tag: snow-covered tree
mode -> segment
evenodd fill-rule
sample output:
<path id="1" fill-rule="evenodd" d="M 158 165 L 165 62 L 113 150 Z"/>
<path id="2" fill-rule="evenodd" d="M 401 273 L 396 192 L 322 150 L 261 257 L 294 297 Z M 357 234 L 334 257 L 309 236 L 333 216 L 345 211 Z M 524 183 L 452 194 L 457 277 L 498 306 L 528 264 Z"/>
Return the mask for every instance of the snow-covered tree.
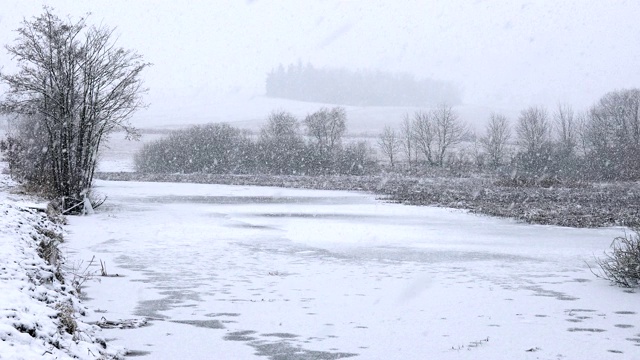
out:
<path id="1" fill-rule="evenodd" d="M 131 137 L 137 137 L 135 129 L 129 125 L 129 119 L 134 112 L 143 106 L 141 96 L 145 91 L 139 74 L 149 65 L 134 51 L 117 47 L 115 43 L 114 30 L 104 27 L 88 26 L 84 18 L 74 21 L 68 18 L 62 19 L 55 15 L 52 9 L 45 7 L 43 14 L 28 20 L 23 20 L 22 25 L 17 31 L 18 36 L 14 43 L 6 46 L 7 51 L 16 60 L 19 71 L 14 74 L 0 73 L 0 80 L 8 86 L 8 92 L 0 104 L 2 112 L 14 115 L 14 121 L 27 120 L 31 130 L 17 134 L 25 146 L 31 146 L 28 138 L 20 138 L 35 133 L 34 129 L 40 129 L 45 138 L 44 145 L 38 149 L 48 165 L 42 177 L 47 179 L 47 189 L 51 195 L 63 198 L 67 209 L 81 210 L 84 203 L 84 196 L 91 186 L 100 145 L 110 133 L 116 130 L 124 130 Z"/>

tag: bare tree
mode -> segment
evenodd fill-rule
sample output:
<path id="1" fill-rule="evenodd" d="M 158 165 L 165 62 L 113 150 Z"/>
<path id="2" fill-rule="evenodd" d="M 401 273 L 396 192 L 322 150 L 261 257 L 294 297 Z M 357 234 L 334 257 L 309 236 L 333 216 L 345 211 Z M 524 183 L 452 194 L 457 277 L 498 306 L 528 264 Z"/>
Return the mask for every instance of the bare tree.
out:
<path id="1" fill-rule="evenodd" d="M 589 111 L 580 111 L 576 116 L 576 139 L 578 148 L 580 155 L 584 156 L 588 153 L 589 149 Z"/>
<path id="2" fill-rule="evenodd" d="M 482 139 L 478 137 L 474 130 L 474 132 L 469 134 L 471 135 L 473 141 L 471 147 L 472 160 L 478 169 L 482 169 L 486 164 L 486 160 L 487 154 L 482 143 Z"/>
<path id="3" fill-rule="evenodd" d="M 322 153 L 327 153 L 332 154 L 340 147 L 342 138 L 346 131 L 346 110 L 342 107 L 335 107 L 331 109 L 322 108 L 318 111 L 307 116 L 304 121 L 307 131 L 307 135 L 313 139 L 318 150 Z"/>
<path id="4" fill-rule="evenodd" d="M 570 105 L 563 104 L 559 104 L 553 116 L 554 126 L 556 130 L 556 140 L 558 143 L 561 152 L 566 156 L 574 155 L 578 141 L 577 138 L 578 132 L 576 120 L 573 109 Z"/>
<path id="5" fill-rule="evenodd" d="M 453 111 L 452 107 L 446 104 L 441 104 L 434 110 L 432 115 L 433 119 L 433 128 L 435 135 L 435 152 L 437 165 L 442 166 L 444 165 L 445 156 L 450 149 L 461 142 L 467 133 L 467 129 L 464 123 L 462 123 L 457 114 Z"/>
<path id="6" fill-rule="evenodd" d="M 480 140 L 481 145 L 487 155 L 490 167 L 496 168 L 502 165 L 507 151 L 507 144 L 511 135 L 509 124 L 507 119 L 503 114 L 493 113 L 490 116 L 489 122 L 486 127 L 486 134 Z"/>
<path id="7" fill-rule="evenodd" d="M 279 110 L 271 112 L 267 119 L 267 124 L 261 128 L 260 135 L 261 139 L 274 139 L 280 141 L 292 139 L 299 142 L 301 139 L 299 131 L 299 124 L 297 118 L 292 114 L 286 111 Z"/>
<path id="8" fill-rule="evenodd" d="M 640 164 L 637 160 L 640 156 L 640 89 L 626 89 L 612 92 L 605 94 L 589 113 L 586 129 L 586 135 L 589 149 L 588 153 L 589 157 L 596 166 L 601 176 L 608 178 L 620 178 L 633 179 L 640 178 Z"/>
<path id="9" fill-rule="evenodd" d="M 415 139 L 414 128 L 411 120 L 409 114 L 405 114 L 401 126 L 400 133 L 402 145 L 402 149 L 404 153 L 410 168 L 412 167 L 412 158 L 416 153 Z"/>
<path id="10" fill-rule="evenodd" d="M 592 114 L 596 117 L 610 129 L 607 133 L 614 137 L 619 145 L 629 148 L 636 148 L 640 146 L 640 89 L 631 89 L 611 92 L 602 97 L 598 103 L 593 109 Z"/>
<path id="11" fill-rule="evenodd" d="M 522 152 L 533 154 L 540 152 L 543 147 L 550 141 L 551 127 L 546 110 L 541 107 L 530 107 L 522 111 L 518 119 L 518 123 L 516 127 L 516 132 L 518 144 Z"/>
<path id="12" fill-rule="evenodd" d="M 394 167 L 398 152 L 401 146 L 401 142 L 394 129 L 388 126 L 385 126 L 381 135 L 378 140 L 378 144 L 381 150 L 389 160 L 391 167 Z"/>
<path id="13" fill-rule="evenodd" d="M 434 158 L 434 151 L 433 151 L 435 135 L 434 126 L 432 122 L 431 116 L 429 113 L 422 111 L 417 111 L 414 115 L 412 126 L 415 146 L 423 156 L 428 163 L 432 165 L 435 163 Z"/>
<path id="14" fill-rule="evenodd" d="M 83 18 L 75 22 L 57 17 L 50 8 L 45 8 L 42 15 L 23 21 L 15 44 L 6 46 L 9 53 L 16 59 L 19 70 L 15 75 L 0 73 L 0 79 L 10 89 L 1 103 L 2 112 L 16 115 L 16 119 L 27 118 L 36 126 L 45 129 L 46 146 L 41 149 L 49 164 L 50 194 L 66 199 L 67 206 L 79 211 L 83 207 L 85 195 L 91 186 L 100 145 L 113 131 L 123 130 L 131 137 L 137 137 L 137 132 L 127 121 L 135 111 L 144 106 L 140 98 L 145 91 L 139 75 L 148 65 L 137 52 L 116 47 L 112 28 L 88 26 Z"/>

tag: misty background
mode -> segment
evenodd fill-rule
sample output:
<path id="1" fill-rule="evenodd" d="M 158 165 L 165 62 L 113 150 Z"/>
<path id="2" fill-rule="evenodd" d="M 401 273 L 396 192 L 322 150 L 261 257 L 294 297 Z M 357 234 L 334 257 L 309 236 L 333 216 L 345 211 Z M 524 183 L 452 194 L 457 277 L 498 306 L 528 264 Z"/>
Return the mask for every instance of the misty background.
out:
<path id="1" fill-rule="evenodd" d="M 0 18 L 0 44 L 11 43 L 22 20 L 40 14 L 44 3 L 52 6 L 59 15 L 78 17 L 90 11 L 89 23 L 116 27 L 120 46 L 135 49 L 154 65 L 143 73 L 149 92 L 146 98 L 149 108 L 135 114 L 131 122 L 139 127 L 168 126 L 175 127 L 185 124 L 225 121 L 242 125 L 262 121 L 271 110 L 280 107 L 304 116 L 310 108 L 297 102 L 273 101 L 265 97 L 267 75 L 281 64 L 310 64 L 317 69 L 340 69 L 353 72 L 407 74 L 419 81 L 428 80 L 447 84 L 459 93 L 457 109 L 466 121 L 482 127 L 491 111 L 500 111 L 514 118 L 522 108 L 532 105 L 553 107 L 560 103 L 570 104 L 579 109 L 590 106 L 604 94 L 615 89 L 637 87 L 640 82 L 640 47 L 636 46 L 640 35 L 640 3 L 633 1 L 588 2 L 584 1 L 338 1 L 188 1 L 31 1 L 5 0 Z M 404 109 L 380 108 L 372 112 L 357 106 L 347 108 L 350 121 L 366 123 L 367 119 L 400 123 Z M 14 72 L 12 60 L 3 49 L 0 53 L 0 65 L 4 71 Z M 355 131 L 368 128 L 361 124 Z"/>

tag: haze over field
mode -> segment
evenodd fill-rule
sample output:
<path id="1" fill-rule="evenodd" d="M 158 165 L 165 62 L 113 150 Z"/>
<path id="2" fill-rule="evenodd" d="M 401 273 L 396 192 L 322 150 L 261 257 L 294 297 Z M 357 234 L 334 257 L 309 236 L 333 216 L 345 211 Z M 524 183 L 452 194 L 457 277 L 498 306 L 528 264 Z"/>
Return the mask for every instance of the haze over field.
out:
<path id="1" fill-rule="evenodd" d="M 78 16 L 91 11 L 90 22 L 116 26 L 120 45 L 137 50 L 155 65 L 144 73 L 150 108 L 134 115 L 133 123 L 145 128 L 158 121 L 175 124 L 214 121 L 249 121 L 266 118 L 266 113 L 256 111 L 242 112 L 247 107 L 271 109 L 283 105 L 262 100 L 246 102 L 227 99 L 244 99 L 264 94 L 265 75 L 278 64 L 311 63 L 317 67 L 331 67 L 407 72 L 419 78 L 429 78 L 455 83 L 462 91 L 462 102 L 468 106 L 468 122 L 484 122 L 490 110 L 500 110 L 512 115 L 528 105 L 553 105 L 563 102 L 582 108 L 590 105 L 608 91 L 638 86 L 640 71 L 635 62 L 640 56 L 640 47 L 633 46 L 640 35 L 640 25 L 637 21 L 640 3 L 632 1 L 587 2 L 581 1 L 492 2 L 444 1 L 322 1 L 188 1 L 32 1 L 4 0 L 0 23 L 0 38 L 3 44 L 11 42 L 22 19 L 40 14 L 43 3 L 54 6 L 58 14 Z M 7 72 L 15 68 L 6 51 L 0 51 L 0 64 Z M 394 111 L 386 121 L 401 121 Z M 235 109 L 241 114 L 231 119 Z"/>

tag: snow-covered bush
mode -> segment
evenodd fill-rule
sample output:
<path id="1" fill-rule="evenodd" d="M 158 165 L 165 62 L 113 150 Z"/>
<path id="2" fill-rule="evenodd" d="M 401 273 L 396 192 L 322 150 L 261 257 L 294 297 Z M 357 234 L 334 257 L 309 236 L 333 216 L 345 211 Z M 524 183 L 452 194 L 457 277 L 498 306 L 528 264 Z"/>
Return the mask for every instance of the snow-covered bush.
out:
<path id="1" fill-rule="evenodd" d="M 136 170 L 140 172 L 153 173 L 189 173 L 200 172 L 217 174 L 230 173 L 245 173 L 254 156 L 255 151 L 251 149 L 252 144 L 247 135 L 240 130 L 225 124 L 210 124 L 201 126 L 194 126 L 187 129 L 174 131 L 167 137 L 145 145 L 141 151 L 135 155 Z"/>
<path id="2" fill-rule="evenodd" d="M 628 234 L 615 238 L 612 243 L 609 251 L 605 251 L 604 257 L 596 260 L 596 262 L 602 271 L 594 275 L 608 280 L 617 285 L 628 288 L 640 287 L 640 238 L 637 230 L 632 234 Z"/>
<path id="3" fill-rule="evenodd" d="M 370 173 L 376 166 L 371 150 L 364 141 L 341 145 L 334 139 L 334 143 L 327 149 L 316 140 L 306 140 L 299 132 L 297 119 L 291 114 L 284 112 L 274 112 L 269 117 L 269 121 L 262 130 L 258 138 L 253 138 L 249 133 L 226 124 L 211 124 L 196 126 L 171 132 L 167 137 L 145 145 L 135 156 L 136 171 L 141 173 L 162 174 L 180 173 L 187 174 L 197 173 L 212 174 L 241 174 L 310 175 L 314 176 L 339 174 L 350 175 L 361 175 Z"/>

